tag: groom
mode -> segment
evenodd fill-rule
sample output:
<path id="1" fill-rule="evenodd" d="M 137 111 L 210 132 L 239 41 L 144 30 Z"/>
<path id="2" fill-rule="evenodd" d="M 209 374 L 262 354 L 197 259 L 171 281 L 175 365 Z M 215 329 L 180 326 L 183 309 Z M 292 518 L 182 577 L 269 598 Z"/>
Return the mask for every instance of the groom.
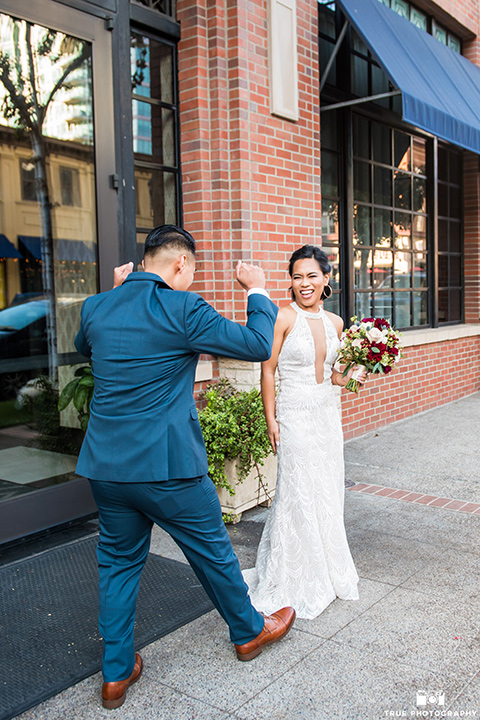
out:
<path id="1" fill-rule="evenodd" d="M 200 352 L 244 360 L 263 361 L 270 357 L 277 311 L 264 289 L 265 280 L 262 268 L 239 262 L 236 279 L 248 293 L 247 326 L 239 325 L 222 317 L 198 295 L 188 292 L 195 273 L 195 240 L 186 230 L 168 224 L 152 230 L 145 241 L 144 272 L 131 273 L 124 265 L 125 281 L 116 289 L 87 298 L 83 306 L 81 326 L 74 345 L 81 354 L 92 359 L 95 389 L 87 433 L 79 456 L 77 473 L 90 479 L 91 488 L 99 510 L 100 534 L 98 549 L 100 606 L 99 625 L 104 642 L 102 706 L 113 709 L 123 704 L 127 690 L 142 674 L 142 661 L 133 646 L 135 610 L 140 578 L 148 553 L 153 522 L 168 532 L 180 547 L 216 608 L 228 625 L 238 660 L 252 660 L 266 646 L 284 637 L 295 620 L 294 608 L 284 608 L 266 617 L 253 608 L 223 521 L 216 490 L 209 478 L 206 453 L 193 396 L 195 372 Z"/>

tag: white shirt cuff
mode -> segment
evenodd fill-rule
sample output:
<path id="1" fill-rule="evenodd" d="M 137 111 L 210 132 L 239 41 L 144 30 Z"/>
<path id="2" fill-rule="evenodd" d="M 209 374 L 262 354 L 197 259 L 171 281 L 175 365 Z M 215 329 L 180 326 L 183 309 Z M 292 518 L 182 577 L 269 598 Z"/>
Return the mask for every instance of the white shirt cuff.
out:
<path id="1" fill-rule="evenodd" d="M 247 297 L 248 297 L 252 294 L 259 294 L 263 295 L 268 298 L 270 298 L 269 293 L 263 288 L 250 288 L 247 293 Z"/>

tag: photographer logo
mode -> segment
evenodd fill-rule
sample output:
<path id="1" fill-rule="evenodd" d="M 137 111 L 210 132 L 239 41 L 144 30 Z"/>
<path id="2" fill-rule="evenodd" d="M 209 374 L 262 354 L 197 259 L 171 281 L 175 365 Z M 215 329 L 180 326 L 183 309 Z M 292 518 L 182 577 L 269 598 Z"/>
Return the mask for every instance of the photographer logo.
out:
<path id="1" fill-rule="evenodd" d="M 438 706 L 444 706 L 445 702 L 445 696 L 443 692 L 430 693 L 419 691 L 417 693 L 417 707 Z"/>

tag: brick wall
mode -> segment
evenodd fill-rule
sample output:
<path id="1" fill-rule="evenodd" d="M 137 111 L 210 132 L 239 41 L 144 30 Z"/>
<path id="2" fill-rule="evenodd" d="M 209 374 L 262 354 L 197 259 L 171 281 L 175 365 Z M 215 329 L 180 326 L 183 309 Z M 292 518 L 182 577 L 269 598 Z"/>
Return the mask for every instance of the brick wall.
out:
<path id="1" fill-rule="evenodd" d="M 464 160 L 464 270 L 465 292 L 465 322 L 479 322 L 480 314 L 480 214 L 479 210 L 480 206 L 479 157 L 471 153 L 466 153 Z"/>
<path id="2" fill-rule="evenodd" d="M 289 303 L 287 261 L 293 249 L 307 242 L 320 243 L 321 234 L 319 81 L 316 0 L 297 0 L 299 97 L 300 119 L 296 123 L 270 115 L 269 105 L 266 0 L 178 0 L 178 16 L 183 30 L 179 47 L 179 76 L 184 225 L 197 239 L 199 248 L 196 279 L 192 289 L 199 292 L 223 314 L 240 322 L 245 319 L 245 296 L 233 281 L 233 269 L 239 257 L 264 265 L 272 299 L 280 305 Z M 478 390 L 479 337 L 407 348 L 403 362 L 391 376 L 371 378 L 359 397 L 342 392 L 345 437 L 357 435 Z M 465 232 L 466 322 L 479 322 L 480 309 L 480 194 L 478 156 L 467 152 L 465 162 Z M 424 0 L 429 12 L 447 11 L 471 33 L 479 35 L 479 8 L 477 0 Z M 464 52 L 468 59 L 480 66 L 480 44 L 477 38 L 464 40 Z M 463 365 L 471 372 L 467 378 L 456 369 Z M 218 365 L 214 364 L 214 380 L 219 374 Z"/>
<path id="3" fill-rule="evenodd" d="M 465 338 L 405 348 L 404 357 L 393 372 L 387 376 L 369 376 L 366 386 L 357 395 L 342 389 L 342 418 L 345 440 L 365 433 L 471 394 L 480 390 L 480 336 Z"/>
<path id="4" fill-rule="evenodd" d="M 215 0 L 178 0 L 178 16 L 182 26 L 182 39 L 179 46 L 179 72 L 184 224 L 199 242 L 198 272 L 193 289 L 200 293 L 226 316 L 240 320 L 245 318 L 245 296 L 233 281 L 233 269 L 238 259 L 243 258 L 264 264 L 273 301 L 287 301 L 287 260 L 294 248 L 307 242 L 320 242 L 321 232 L 317 6 L 316 0 L 297 0 L 299 97 L 300 120 L 294 122 L 272 116 L 269 109 L 267 46 L 267 9 L 265 0 L 240 0 L 234 3 Z"/>

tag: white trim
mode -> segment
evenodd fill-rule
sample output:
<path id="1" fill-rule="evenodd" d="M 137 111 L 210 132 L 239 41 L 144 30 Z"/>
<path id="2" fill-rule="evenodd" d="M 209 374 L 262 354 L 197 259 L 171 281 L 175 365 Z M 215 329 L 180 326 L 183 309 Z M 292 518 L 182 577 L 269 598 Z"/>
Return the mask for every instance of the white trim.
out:
<path id="1" fill-rule="evenodd" d="M 298 99 L 297 37 L 296 0 L 268 0 L 267 5 L 268 49 L 269 82 L 270 98 L 270 112 L 274 115 L 295 121 L 299 119 Z"/>
<path id="2" fill-rule="evenodd" d="M 195 378 L 195 382 L 200 382 L 212 380 L 213 376 L 213 365 L 212 361 L 199 361 L 196 370 Z"/>
<path id="3" fill-rule="evenodd" d="M 405 347 L 417 346 L 434 343 L 450 341 L 463 338 L 480 336 L 480 323 L 471 324 L 462 324 L 437 328 L 430 328 L 422 330 L 414 330 L 402 333 L 401 343 Z"/>

